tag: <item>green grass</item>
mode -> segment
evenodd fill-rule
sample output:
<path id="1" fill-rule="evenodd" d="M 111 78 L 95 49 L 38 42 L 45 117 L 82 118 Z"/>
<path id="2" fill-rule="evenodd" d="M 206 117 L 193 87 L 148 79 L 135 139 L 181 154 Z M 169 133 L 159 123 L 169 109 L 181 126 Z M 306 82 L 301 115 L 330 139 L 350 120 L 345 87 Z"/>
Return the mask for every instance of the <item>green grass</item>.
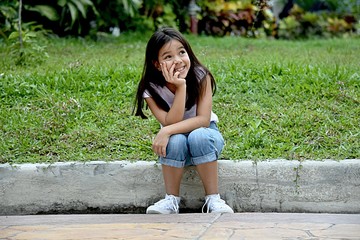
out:
<path id="1" fill-rule="evenodd" d="M 227 142 L 221 158 L 238 160 L 247 159 L 259 160 L 280 158 L 287 159 L 351 159 L 360 157 L 360 103 L 360 39 L 340 39 L 297 41 L 258 40 L 239 38 L 217 38 L 188 36 L 195 52 L 200 60 L 209 67 L 217 80 L 218 90 L 214 98 L 214 111 L 220 117 L 219 127 Z M 0 99 L 0 163 L 110 160 L 155 160 L 156 156 L 151 152 L 151 141 L 160 126 L 152 116 L 146 121 L 132 115 L 134 93 L 141 74 L 147 35 L 139 37 L 131 34 L 101 42 L 69 39 L 50 40 L 47 44 L 48 58 L 41 63 L 28 66 L 15 66 L 4 46 L 0 46 Z"/>

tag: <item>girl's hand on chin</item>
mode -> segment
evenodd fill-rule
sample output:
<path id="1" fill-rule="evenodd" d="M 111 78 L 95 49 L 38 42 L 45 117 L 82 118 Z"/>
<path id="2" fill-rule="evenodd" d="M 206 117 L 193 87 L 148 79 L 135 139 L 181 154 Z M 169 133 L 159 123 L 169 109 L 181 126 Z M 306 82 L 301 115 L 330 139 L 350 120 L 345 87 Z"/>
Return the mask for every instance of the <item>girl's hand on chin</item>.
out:
<path id="1" fill-rule="evenodd" d="M 186 80 L 182 78 L 179 78 L 179 76 L 180 72 L 174 72 L 175 66 L 177 64 L 173 63 L 168 71 L 166 64 L 167 63 L 163 62 L 159 65 L 161 66 L 162 73 L 166 81 L 176 86 L 177 88 L 181 86 L 185 86 L 186 84 Z"/>

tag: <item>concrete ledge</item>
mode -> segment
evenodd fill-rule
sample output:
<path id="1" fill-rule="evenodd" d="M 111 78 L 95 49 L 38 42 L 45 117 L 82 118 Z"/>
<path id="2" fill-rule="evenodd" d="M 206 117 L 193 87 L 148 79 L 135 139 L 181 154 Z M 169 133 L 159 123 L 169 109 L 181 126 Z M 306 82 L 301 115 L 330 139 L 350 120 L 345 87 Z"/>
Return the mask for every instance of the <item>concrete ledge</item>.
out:
<path id="1" fill-rule="evenodd" d="M 13 165 L 5 164 L 0 164 L 0 215 L 51 213 L 143 213 L 145 208 L 150 204 L 164 196 L 164 190 L 162 177 L 161 166 L 154 162 L 139 161 L 133 162 L 125 161 L 105 162 L 97 161 L 88 163 L 73 162 L 49 164 L 17 164 Z M 219 174 L 220 194 L 236 212 L 248 211 L 277 212 L 308 212 L 331 213 L 360 213 L 360 159 L 336 161 L 299 161 L 277 160 L 255 162 L 249 161 L 239 161 L 219 160 Z M 181 195 L 183 199 L 181 208 L 197 212 L 202 206 L 204 193 L 201 182 L 194 167 L 186 168 L 181 187 Z"/>

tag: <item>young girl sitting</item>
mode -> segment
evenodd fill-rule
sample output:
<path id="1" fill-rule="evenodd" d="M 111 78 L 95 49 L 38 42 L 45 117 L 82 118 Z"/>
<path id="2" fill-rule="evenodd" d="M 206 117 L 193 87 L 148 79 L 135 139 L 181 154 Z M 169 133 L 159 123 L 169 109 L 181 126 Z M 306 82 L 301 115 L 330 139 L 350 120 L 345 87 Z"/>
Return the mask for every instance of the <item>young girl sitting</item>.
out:
<path id="1" fill-rule="evenodd" d="M 232 209 L 221 199 L 218 190 L 218 167 L 217 160 L 224 146 L 224 140 L 217 127 L 218 117 L 212 111 L 212 97 L 216 89 L 215 81 L 208 69 L 199 62 L 186 39 L 176 30 L 169 28 L 163 28 L 154 33 L 147 44 L 145 60 L 141 81 L 138 86 L 136 98 L 136 115 L 146 118 L 142 110 L 145 100 L 152 113 L 159 122 L 161 127 L 152 144 L 152 149 L 159 157 L 162 169 L 166 193 L 165 198 L 148 207 L 146 213 L 156 213 L 165 214 L 178 213 L 180 200 L 179 193 L 184 166 L 195 165 L 203 184 L 206 196 L 203 208 L 207 206 L 207 212 L 218 213 L 233 213 Z"/>

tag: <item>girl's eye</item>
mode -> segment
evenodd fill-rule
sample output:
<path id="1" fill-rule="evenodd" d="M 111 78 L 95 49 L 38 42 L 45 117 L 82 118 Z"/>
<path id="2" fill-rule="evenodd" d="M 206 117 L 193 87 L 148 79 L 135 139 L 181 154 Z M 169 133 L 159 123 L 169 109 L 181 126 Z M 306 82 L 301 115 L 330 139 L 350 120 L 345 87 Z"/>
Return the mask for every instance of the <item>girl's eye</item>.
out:
<path id="1" fill-rule="evenodd" d="M 180 53 L 181 55 L 186 54 L 186 51 L 185 50 L 181 50 Z"/>
<path id="2" fill-rule="evenodd" d="M 170 59 L 171 57 L 172 56 L 168 55 L 163 58 L 165 59 Z"/>

